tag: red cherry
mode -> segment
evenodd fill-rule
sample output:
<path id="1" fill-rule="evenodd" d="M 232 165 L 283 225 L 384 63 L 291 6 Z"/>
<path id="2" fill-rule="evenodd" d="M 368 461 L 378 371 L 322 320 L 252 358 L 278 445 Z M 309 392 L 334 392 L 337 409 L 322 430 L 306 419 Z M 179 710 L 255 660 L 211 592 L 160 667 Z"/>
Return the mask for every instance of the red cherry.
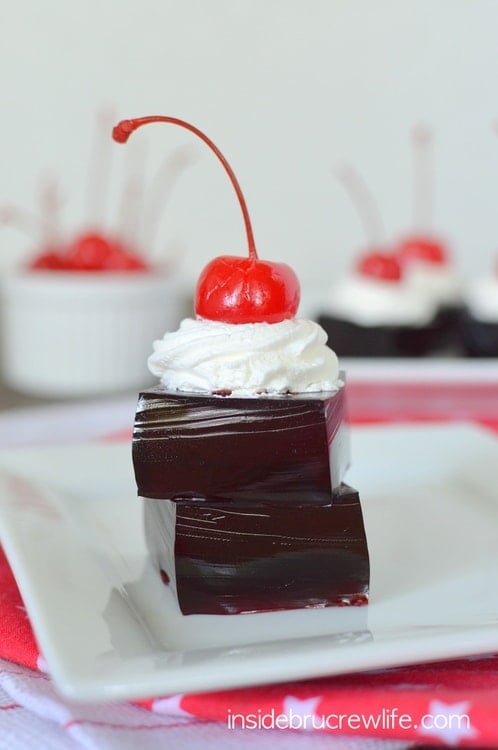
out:
<path id="1" fill-rule="evenodd" d="M 73 271 L 135 271 L 147 269 L 147 264 L 138 256 L 128 250 L 119 241 L 107 238 L 97 233 L 88 233 L 77 237 L 70 247 L 66 257 L 67 266 Z"/>
<path id="2" fill-rule="evenodd" d="M 402 276 L 401 267 L 397 259 L 392 255 L 379 252 L 372 252 L 359 259 L 356 269 L 358 273 L 364 276 L 390 282 L 396 282 L 401 280 Z"/>
<path id="3" fill-rule="evenodd" d="M 144 271 L 148 270 L 149 266 L 141 257 L 136 255 L 119 244 L 117 243 L 110 246 L 110 251 L 106 258 L 103 270 L 112 271 Z"/>
<path id="4" fill-rule="evenodd" d="M 284 264 L 260 260 L 256 251 L 250 218 L 242 191 L 232 168 L 217 147 L 204 133 L 194 126 L 177 118 L 162 116 L 153 116 L 130 120 L 123 120 L 113 128 L 113 138 L 120 143 L 126 143 L 132 132 L 143 125 L 158 122 L 164 122 L 185 128 L 201 139 L 215 154 L 224 168 L 236 193 L 245 223 L 249 257 L 221 256 L 214 259 L 203 270 L 198 282 L 195 297 L 195 311 L 198 316 L 212 320 L 234 324 L 268 322 L 275 323 L 293 317 L 298 310 L 300 291 L 298 279 L 290 267 Z"/>
<path id="5" fill-rule="evenodd" d="M 211 261 L 201 273 L 195 293 L 195 314 L 206 319 L 229 323 L 275 323 L 295 316 L 299 304 L 300 292 L 298 279 L 291 268 L 285 264 L 235 256 L 219 256 Z"/>
<path id="6" fill-rule="evenodd" d="M 104 237 L 96 233 L 87 233 L 76 238 L 69 248 L 67 255 L 67 263 L 73 270 L 84 271 L 90 271 L 101 270 L 105 265 L 111 250 L 110 242 Z"/>
<path id="7" fill-rule="evenodd" d="M 409 263 L 413 261 L 419 261 L 436 264 L 444 264 L 448 262 L 447 253 L 444 245 L 429 237 L 419 236 L 413 236 L 402 241 L 397 250 L 397 255 L 402 263 Z"/>
<path id="8" fill-rule="evenodd" d="M 60 252 L 52 250 L 47 250 L 33 258 L 27 267 L 32 270 L 66 270 L 67 265 L 63 255 Z"/>

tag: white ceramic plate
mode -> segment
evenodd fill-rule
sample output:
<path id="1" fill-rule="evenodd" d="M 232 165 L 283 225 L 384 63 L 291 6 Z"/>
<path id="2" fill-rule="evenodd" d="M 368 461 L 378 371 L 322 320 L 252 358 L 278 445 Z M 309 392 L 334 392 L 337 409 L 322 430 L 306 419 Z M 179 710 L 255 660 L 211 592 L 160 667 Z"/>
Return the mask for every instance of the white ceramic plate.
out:
<path id="1" fill-rule="evenodd" d="M 410 382 L 435 384 L 439 382 L 463 384 L 468 383 L 491 383 L 496 384 L 498 380 L 498 358 L 461 358 L 449 357 L 393 358 L 341 358 L 341 366 L 347 373 L 349 383 L 358 381 L 363 382 Z"/>
<path id="2" fill-rule="evenodd" d="M 439 426 L 354 428 L 353 433 L 354 470 L 347 479 L 361 490 L 372 565 L 371 602 L 368 607 L 294 611 L 232 616 L 181 616 L 169 592 L 149 565 L 143 539 L 140 502 L 135 496 L 128 444 L 96 444 L 0 452 L 0 535 L 19 584 L 39 642 L 58 687 L 65 695 L 82 700 L 119 699 L 230 687 L 370 669 L 498 650 L 498 440 L 490 433 L 465 425 Z"/>

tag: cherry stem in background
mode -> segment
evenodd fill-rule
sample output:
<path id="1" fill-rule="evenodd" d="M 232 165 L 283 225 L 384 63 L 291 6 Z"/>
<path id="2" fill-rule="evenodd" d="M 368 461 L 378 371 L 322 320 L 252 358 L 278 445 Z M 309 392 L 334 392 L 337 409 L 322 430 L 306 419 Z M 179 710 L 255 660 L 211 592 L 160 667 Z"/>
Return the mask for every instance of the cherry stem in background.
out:
<path id="1" fill-rule="evenodd" d="M 86 210 L 88 224 L 95 227 L 104 225 L 106 216 L 106 208 L 108 203 L 112 162 L 112 154 L 108 144 L 108 132 L 114 119 L 113 110 L 102 110 L 97 116 L 93 136 L 87 183 Z"/>
<path id="2" fill-rule="evenodd" d="M 156 240 L 161 215 L 168 203 L 180 177 L 186 169 L 196 162 L 196 158 L 192 153 L 191 147 L 181 147 L 172 152 L 163 162 L 154 177 L 148 192 L 149 197 L 145 201 L 143 212 L 143 224 L 144 230 L 141 236 L 141 243 L 150 257 L 152 253 L 152 248 Z"/>
<path id="3" fill-rule="evenodd" d="M 44 244 L 49 247 L 52 244 L 57 244 L 60 239 L 60 211 L 62 203 L 58 180 L 54 177 L 46 177 L 42 183 L 39 192 L 39 202 L 43 223 L 44 221 Z"/>
<path id="4" fill-rule="evenodd" d="M 251 223 L 245 199 L 238 181 L 230 165 L 224 156 L 214 143 L 200 130 L 186 121 L 177 118 L 166 116 L 151 116 L 129 120 L 123 120 L 116 125 L 113 130 L 113 138 L 120 143 L 126 143 L 131 133 L 141 126 L 152 123 L 163 122 L 183 127 L 197 136 L 209 147 L 217 157 L 225 169 L 235 191 L 242 211 L 246 232 L 249 257 L 254 258 L 258 257 Z"/>
<path id="5" fill-rule="evenodd" d="M 0 206 L 0 225 L 12 227 L 28 234 L 39 234 L 41 230 L 44 235 L 48 235 L 52 227 L 44 220 L 30 213 L 15 207 L 7 206 Z"/>
<path id="6" fill-rule="evenodd" d="M 369 244 L 373 245 L 382 244 L 385 240 L 385 228 L 377 203 L 367 185 L 361 174 L 350 165 L 346 164 L 336 169 L 334 173 L 345 189 L 355 207 L 364 229 Z"/>
<path id="7" fill-rule="evenodd" d="M 413 170 L 413 211 L 412 220 L 415 231 L 431 231 L 433 224 L 433 211 L 434 163 L 433 134 L 430 128 L 421 124 L 414 128 L 412 136 Z"/>

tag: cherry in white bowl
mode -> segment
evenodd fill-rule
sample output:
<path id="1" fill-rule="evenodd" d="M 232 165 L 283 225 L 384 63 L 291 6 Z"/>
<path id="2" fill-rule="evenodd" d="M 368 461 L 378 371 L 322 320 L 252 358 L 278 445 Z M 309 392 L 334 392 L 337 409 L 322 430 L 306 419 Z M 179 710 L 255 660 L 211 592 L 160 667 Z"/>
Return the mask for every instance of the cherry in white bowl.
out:
<path id="1" fill-rule="evenodd" d="M 3 378 L 11 388 L 29 395 L 54 398 L 80 397 L 123 392 L 141 387 L 152 381 L 146 366 L 151 334 L 160 337 L 167 329 L 176 327 L 182 315 L 182 291 L 177 279 L 169 273 L 160 269 L 138 272 L 88 270 L 84 273 L 71 270 L 36 269 L 25 268 L 7 275 L 3 281 Z"/>

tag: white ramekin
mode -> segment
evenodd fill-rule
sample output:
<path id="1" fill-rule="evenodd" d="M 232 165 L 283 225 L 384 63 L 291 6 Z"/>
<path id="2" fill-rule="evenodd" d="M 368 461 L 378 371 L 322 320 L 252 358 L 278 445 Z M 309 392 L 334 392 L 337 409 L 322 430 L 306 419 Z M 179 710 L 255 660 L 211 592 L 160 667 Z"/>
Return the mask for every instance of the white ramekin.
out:
<path id="1" fill-rule="evenodd" d="M 147 358 L 152 350 L 152 341 L 163 336 L 165 331 L 175 329 L 183 315 L 183 295 L 177 280 L 163 273 L 129 273 L 37 271 L 13 272 L 4 278 L 2 286 L 2 366 L 4 382 L 15 390 L 31 395 L 62 398 L 117 393 L 146 386 L 154 381 L 146 366 Z"/>

